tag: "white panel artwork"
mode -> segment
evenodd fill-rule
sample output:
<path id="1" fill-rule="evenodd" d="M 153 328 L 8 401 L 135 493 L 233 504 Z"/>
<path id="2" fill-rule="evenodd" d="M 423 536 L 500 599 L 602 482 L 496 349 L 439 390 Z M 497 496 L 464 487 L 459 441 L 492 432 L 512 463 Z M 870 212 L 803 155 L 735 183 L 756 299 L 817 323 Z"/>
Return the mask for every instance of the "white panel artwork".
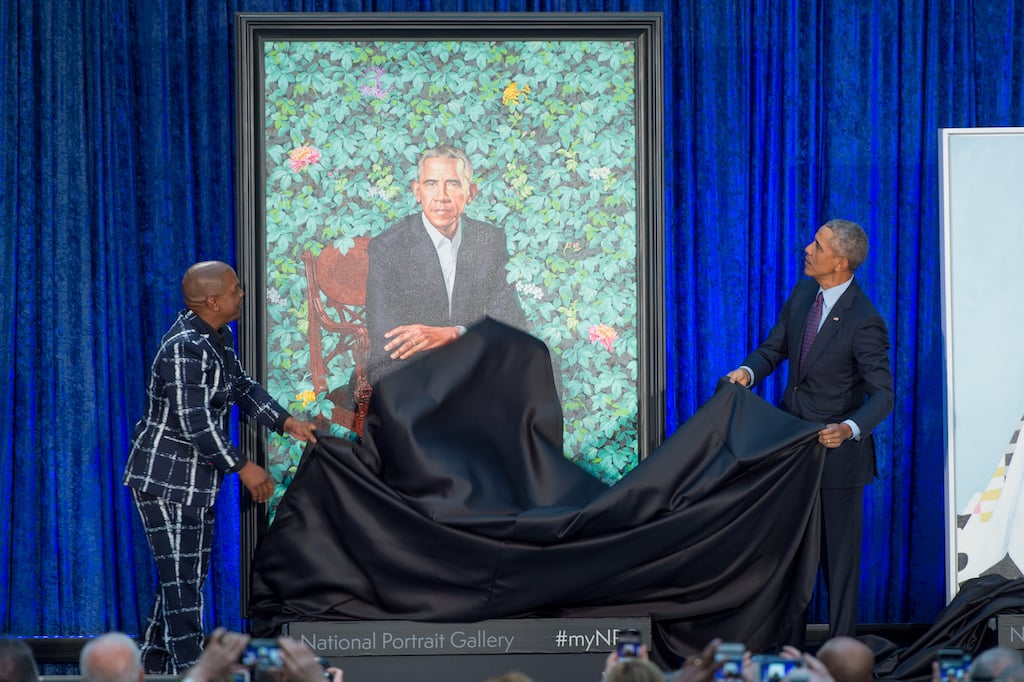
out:
<path id="1" fill-rule="evenodd" d="M 947 602 L 955 595 L 965 580 L 993 573 L 1020 578 L 1024 564 L 1024 448 L 1020 434 L 1024 412 L 1024 232 L 1024 128 L 940 129 L 943 240 L 942 263 L 946 417 Z"/>

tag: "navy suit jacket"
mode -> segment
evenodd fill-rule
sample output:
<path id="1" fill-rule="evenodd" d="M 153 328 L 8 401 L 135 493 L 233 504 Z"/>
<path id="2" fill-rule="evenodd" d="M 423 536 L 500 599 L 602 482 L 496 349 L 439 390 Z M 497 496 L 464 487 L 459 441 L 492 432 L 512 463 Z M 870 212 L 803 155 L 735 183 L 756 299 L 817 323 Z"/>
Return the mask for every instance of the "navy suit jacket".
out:
<path id="1" fill-rule="evenodd" d="M 225 473 L 242 467 L 246 459 L 231 442 L 228 422 L 232 406 L 237 403 L 242 411 L 268 428 L 279 430 L 289 414 L 263 388 L 243 371 L 234 350 L 231 332 L 226 326 L 220 330 L 223 336 L 219 344 L 204 322 L 191 310 L 183 310 L 165 335 L 152 365 L 147 391 L 145 415 L 135 426 L 131 448 L 123 479 L 124 484 L 153 496 L 190 506 L 212 507 Z"/>
<path id="2" fill-rule="evenodd" d="M 442 270 L 434 246 L 424 228 L 420 212 L 400 220 L 368 243 L 369 264 L 366 299 L 366 316 L 371 349 L 368 372 L 371 383 L 393 370 L 400 361 L 392 360 L 384 349 L 386 332 L 398 326 L 417 323 L 432 326 L 470 326 L 487 316 L 526 331 L 526 321 L 514 286 L 508 282 L 507 264 L 509 259 L 504 231 L 486 223 L 461 216 L 461 237 L 450 311 Z"/>
<path id="3" fill-rule="evenodd" d="M 861 439 L 851 439 L 827 453 L 821 487 L 844 487 L 869 484 L 877 473 L 872 432 L 890 413 L 894 403 L 889 356 L 889 339 L 886 324 L 855 279 L 827 315 L 801 367 L 799 360 L 804 324 L 819 287 L 817 281 L 806 279 L 797 283 L 783 307 L 778 320 L 764 342 L 742 363 L 752 369 L 758 382 L 769 374 L 784 360 L 789 359 L 789 375 L 782 403 L 783 410 L 803 419 L 824 424 L 853 420 L 861 430 Z"/>

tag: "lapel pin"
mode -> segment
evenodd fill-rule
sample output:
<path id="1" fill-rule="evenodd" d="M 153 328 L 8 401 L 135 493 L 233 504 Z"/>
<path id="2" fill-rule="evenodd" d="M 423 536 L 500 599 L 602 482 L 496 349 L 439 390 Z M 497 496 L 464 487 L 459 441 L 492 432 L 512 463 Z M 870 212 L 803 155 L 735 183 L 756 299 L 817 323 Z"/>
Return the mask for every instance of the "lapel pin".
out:
<path id="1" fill-rule="evenodd" d="M 838 322 L 840 318 L 837 316 L 836 316 L 832 318 L 834 322 Z"/>

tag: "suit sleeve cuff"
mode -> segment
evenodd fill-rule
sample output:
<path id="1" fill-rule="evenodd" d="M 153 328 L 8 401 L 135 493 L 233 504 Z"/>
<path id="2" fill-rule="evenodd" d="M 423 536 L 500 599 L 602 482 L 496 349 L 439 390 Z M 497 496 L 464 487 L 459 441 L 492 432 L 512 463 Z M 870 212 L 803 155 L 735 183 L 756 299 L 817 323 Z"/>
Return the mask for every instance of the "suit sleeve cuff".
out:
<path id="1" fill-rule="evenodd" d="M 280 434 L 284 434 L 284 424 L 291 416 L 287 411 L 283 411 L 278 417 L 275 421 L 273 425 L 273 429 L 276 433 Z"/>

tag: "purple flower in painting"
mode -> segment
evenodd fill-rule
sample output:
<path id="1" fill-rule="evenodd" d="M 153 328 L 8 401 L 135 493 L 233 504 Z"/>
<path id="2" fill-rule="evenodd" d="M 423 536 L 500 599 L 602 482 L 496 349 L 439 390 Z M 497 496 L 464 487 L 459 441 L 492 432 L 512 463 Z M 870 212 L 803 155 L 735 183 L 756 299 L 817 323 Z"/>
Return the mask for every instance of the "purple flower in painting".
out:
<path id="1" fill-rule="evenodd" d="M 365 96 L 380 100 L 386 100 L 392 88 L 384 88 L 383 83 L 383 77 L 385 72 L 382 67 L 376 66 L 367 71 L 365 76 L 373 78 L 373 85 L 364 84 L 359 87 L 359 91 Z"/>

